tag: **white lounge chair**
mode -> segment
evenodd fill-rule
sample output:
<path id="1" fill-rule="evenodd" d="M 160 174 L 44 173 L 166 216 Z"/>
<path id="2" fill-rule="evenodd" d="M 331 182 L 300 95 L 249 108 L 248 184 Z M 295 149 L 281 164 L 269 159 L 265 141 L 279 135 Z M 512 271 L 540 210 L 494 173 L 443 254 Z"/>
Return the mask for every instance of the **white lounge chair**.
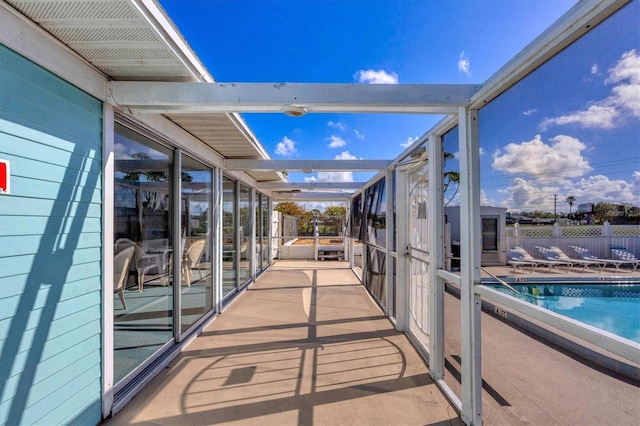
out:
<path id="1" fill-rule="evenodd" d="M 532 256 L 522 247 L 515 246 L 510 250 L 507 263 L 512 266 L 514 273 L 519 266 L 523 271 L 526 266 L 532 267 L 530 272 L 534 272 L 539 265 L 546 266 L 550 269 L 555 266 L 562 266 L 566 264 L 562 262 L 550 261 L 541 259 L 537 259 Z"/>
<path id="2" fill-rule="evenodd" d="M 598 266 L 601 273 L 606 265 L 606 262 L 601 260 L 577 259 L 569 257 L 563 250 L 558 247 L 554 246 L 550 246 L 548 249 L 548 254 L 558 256 L 552 259 L 557 259 L 561 261 L 570 262 L 574 265 L 578 265 L 582 266 L 584 271 L 588 270 L 590 266 Z"/>
<path id="3" fill-rule="evenodd" d="M 631 265 L 634 263 L 627 261 L 623 260 L 609 259 L 599 258 L 591 253 L 588 249 L 583 247 L 574 245 L 569 245 L 570 249 L 572 249 L 578 259 L 585 260 L 600 262 L 604 263 L 606 267 L 606 265 L 610 265 L 614 266 L 617 272 L 621 266 L 626 264 Z"/>
<path id="4" fill-rule="evenodd" d="M 557 251 L 551 250 L 551 247 L 539 246 L 535 245 L 534 247 L 536 250 L 545 261 L 554 262 L 556 266 L 567 266 L 567 274 L 574 265 L 573 259 L 565 255 L 565 258 L 561 258 Z"/>
<path id="5" fill-rule="evenodd" d="M 619 248 L 612 248 L 611 251 L 612 255 L 616 260 L 623 261 L 633 267 L 632 271 L 635 271 L 640 264 L 640 260 L 634 254 L 630 252 L 625 249 Z"/>

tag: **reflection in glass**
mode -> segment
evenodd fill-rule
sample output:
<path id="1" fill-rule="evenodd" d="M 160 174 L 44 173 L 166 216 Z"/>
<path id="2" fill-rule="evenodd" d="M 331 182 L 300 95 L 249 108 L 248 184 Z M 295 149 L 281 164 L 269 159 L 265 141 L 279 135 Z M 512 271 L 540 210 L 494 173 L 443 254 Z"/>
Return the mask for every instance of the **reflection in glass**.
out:
<path id="1" fill-rule="evenodd" d="M 238 245 L 239 258 L 238 279 L 238 285 L 241 285 L 251 277 L 250 264 L 250 241 L 252 237 L 251 234 L 251 215 L 252 215 L 250 199 L 250 189 L 240 183 L 239 198 L 239 225 L 238 234 L 239 238 Z"/>
<path id="2" fill-rule="evenodd" d="M 386 179 L 383 178 L 371 186 L 366 190 L 364 195 L 363 212 L 363 226 L 361 230 L 361 237 L 363 242 L 386 248 Z"/>
<path id="3" fill-rule="evenodd" d="M 361 227 L 363 211 L 362 193 L 352 198 L 351 205 L 350 230 L 351 237 L 357 240 L 362 240 L 361 231 Z"/>
<path id="4" fill-rule="evenodd" d="M 181 330 L 185 330 L 212 309 L 212 273 L 211 244 L 210 240 L 211 232 L 210 214 L 212 210 L 210 202 L 212 187 L 212 172 L 210 168 L 199 162 L 183 154 L 182 159 L 182 221 L 181 226 L 182 244 L 182 270 L 181 303 L 182 319 Z"/>
<path id="5" fill-rule="evenodd" d="M 262 227 L 262 222 L 261 217 L 262 211 L 260 207 L 262 202 L 262 194 L 256 192 L 256 208 L 254 209 L 255 213 L 255 237 L 256 259 L 255 266 L 256 272 L 262 269 L 262 247 L 261 243 Z"/>
<path id="6" fill-rule="evenodd" d="M 223 297 L 235 290 L 236 286 L 236 238 L 235 227 L 236 182 L 223 176 L 223 213 L 222 222 L 223 238 L 222 247 L 223 283 Z"/>
<path id="7" fill-rule="evenodd" d="M 456 126 L 443 135 L 442 141 L 444 156 L 444 175 L 443 179 L 444 197 L 444 206 L 459 206 L 460 202 L 459 195 L 460 173 L 460 166 L 458 157 L 456 154 L 459 150 L 459 135 L 458 126 Z"/>
<path id="8" fill-rule="evenodd" d="M 172 199 L 171 189 L 172 185 L 171 167 L 173 160 L 172 151 L 135 132 L 116 123 L 115 127 L 114 218 L 114 287 L 117 292 L 114 296 L 114 374 L 116 382 L 120 380 L 166 343 L 173 338 L 172 316 L 173 300 L 172 279 L 169 261 L 172 251 L 170 214 Z"/>
<path id="9" fill-rule="evenodd" d="M 365 285 L 374 297 L 384 309 L 386 306 L 386 272 L 386 256 L 384 252 L 366 245 L 364 247 L 364 254 L 365 258 L 363 276 Z"/>

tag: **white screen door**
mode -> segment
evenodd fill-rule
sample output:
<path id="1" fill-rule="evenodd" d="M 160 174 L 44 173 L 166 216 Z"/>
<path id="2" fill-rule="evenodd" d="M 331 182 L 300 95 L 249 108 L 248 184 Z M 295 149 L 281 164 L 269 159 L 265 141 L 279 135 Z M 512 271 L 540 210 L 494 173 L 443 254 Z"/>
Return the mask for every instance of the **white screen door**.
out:
<path id="1" fill-rule="evenodd" d="M 427 162 L 421 162 L 408 171 L 408 219 L 407 223 L 409 248 L 408 252 L 409 262 L 409 329 L 426 351 L 429 351 L 429 258 L 427 205 L 428 189 L 428 167 Z"/>

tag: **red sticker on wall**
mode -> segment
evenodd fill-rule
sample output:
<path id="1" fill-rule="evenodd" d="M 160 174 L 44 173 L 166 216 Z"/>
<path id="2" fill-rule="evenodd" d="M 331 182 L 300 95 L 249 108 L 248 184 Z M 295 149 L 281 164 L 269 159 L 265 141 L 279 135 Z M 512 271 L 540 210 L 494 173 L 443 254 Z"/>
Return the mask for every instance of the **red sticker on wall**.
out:
<path id="1" fill-rule="evenodd" d="M 10 164 L 8 160 L 4 160 L 0 159 L 0 193 L 5 194 L 10 194 Z"/>

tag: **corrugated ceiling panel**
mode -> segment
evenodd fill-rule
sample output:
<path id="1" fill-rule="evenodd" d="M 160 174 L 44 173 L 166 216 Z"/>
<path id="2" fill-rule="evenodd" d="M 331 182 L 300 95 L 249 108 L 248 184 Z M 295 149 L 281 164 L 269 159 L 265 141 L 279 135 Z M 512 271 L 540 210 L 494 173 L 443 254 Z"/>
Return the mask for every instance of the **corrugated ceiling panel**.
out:
<path id="1" fill-rule="evenodd" d="M 114 80 L 179 81 L 194 81 L 193 77 L 162 38 L 139 13 L 129 0 L 5 0 L 10 4 Z M 238 129 L 226 114 L 212 114 L 202 115 L 191 114 L 169 116 L 169 118 L 226 158 L 240 158 L 255 159 L 262 158 L 260 153 L 243 132 Z M 274 172 L 259 172 L 252 176 L 258 180 L 280 180 Z"/>
<path id="2" fill-rule="evenodd" d="M 113 20 L 139 18 L 137 14 L 129 5 L 127 0 L 93 1 L 56 1 L 52 0 L 44 1 L 12 1 L 7 1 L 23 13 L 32 19 L 39 22 L 46 20 L 54 20 L 58 21 L 65 20 L 93 20 L 98 19 Z"/>

